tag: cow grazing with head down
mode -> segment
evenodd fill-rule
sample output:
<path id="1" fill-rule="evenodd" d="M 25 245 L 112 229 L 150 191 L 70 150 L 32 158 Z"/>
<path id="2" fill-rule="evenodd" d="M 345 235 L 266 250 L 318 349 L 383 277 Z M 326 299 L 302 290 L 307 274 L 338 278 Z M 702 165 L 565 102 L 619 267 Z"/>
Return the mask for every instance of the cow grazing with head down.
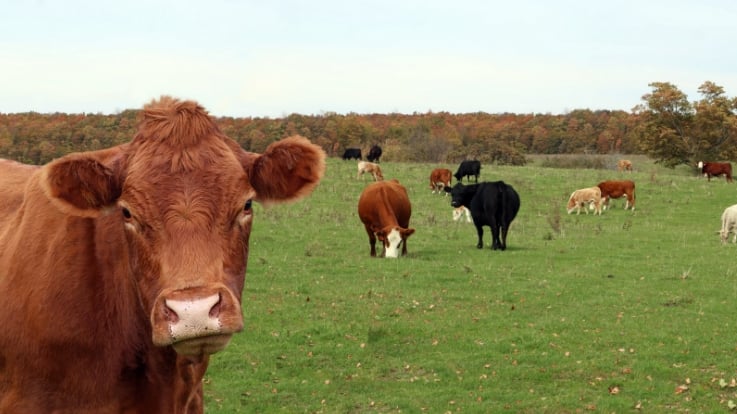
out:
<path id="1" fill-rule="evenodd" d="M 582 189 L 576 190 L 570 195 L 567 205 L 567 211 L 570 215 L 575 209 L 577 214 L 580 214 L 581 207 L 588 215 L 588 211 L 586 208 L 586 203 L 594 207 L 594 214 L 598 214 L 601 215 L 602 205 L 602 193 L 600 187 L 591 187 Z"/>
<path id="2" fill-rule="evenodd" d="M 604 208 L 608 210 L 610 200 L 619 198 L 625 195 L 626 199 L 624 209 L 630 208 L 634 211 L 635 207 L 635 183 L 630 180 L 611 180 L 600 182 L 597 186 L 601 191 L 601 197 Z"/>
<path id="3" fill-rule="evenodd" d="M 366 187 L 360 196 L 358 203 L 358 215 L 364 226 L 369 238 L 370 252 L 371 257 L 376 257 L 376 249 L 375 245 L 377 239 L 383 244 L 384 250 L 383 256 L 389 258 L 398 258 L 401 246 L 401 256 L 407 255 L 407 238 L 414 233 L 415 229 L 408 227 L 411 214 L 411 205 L 405 188 L 395 179 L 387 181 L 382 181 L 370 184 Z"/>
<path id="4" fill-rule="evenodd" d="M 724 174 L 726 182 L 732 182 L 732 168 L 731 163 L 707 162 L 700 161 L 697 165 L 703 175 L 706 176 L 709 182 L 712 176 L 717 177 Z"/>
<path id="5" fill-rule="evenodd" d="M 433 170 L 430 175 L 430 187 L 432 190 L 432 194 L 438 193 L 439 195 L 442 191 L 443 194 L 448 195 L 444 190 L 445 187 L 450 187 L 452 179 L 452 172 L 448 169 L 437 168 Z"/>
<path id="6" fill-rule="evenodd" d="M 352 159 L 361 160 L 362 158 L 361 148 L 347 148 L 344 152 L 342 158 L 343 160 L 347 160 Z"/>
<path id="7" fill-rule="evenodd" d="M 737 243 L 737 204 L 725 208 L 721 216 L 721 222 L 722 224 L 720 232 L 720 239 L 723 244 L 726 244 L 728 240 L 731 232 L 733 235 L 733 243 Z"/>
<path id="8" fill-rule="evenodd" d="M 617 163 L 617 170 L 620 172 L 628 171 L 626 172 L 632 172 L 632 162 L 629 160 L 624 159 L 620 159 Z"/>
<path id="9" fill-rule="evenodd" d="M 382 149 L 381 147 L 377 145 L 373 145 L 370 149 L 368 154 L 366 158 L 370 162 L 378 163 L 380 162 L 380 158 L 382 154 Z"/>
<path id="10" fill-rule="evenodd" d="M 325 170 L 325 153 L 303 137 L 291 137 L 272 144 L 261 154 L 248 152 L 222 133 L 212 117 L 198 103 L 163 97 L 144 106 L 138 131 L 129 143 L 103 150 L 70 154 L 38 168 L 5 161 L 0 162 L 0 290 L 2 297 L 0 322 L 0 413 L 203 413 L 203 379 L 210 355 L 225 348 L 233 335 L 244 328 L 241 303 L 253 217 L 252 202 L 276 203 L 303 198 L 316 187 Z"/>
<path id="11" fill-rule="evenodd" d="M 458 182 L 462 182 L 463 177 L 469 177 L 468 179 L 469 183 L 471 175 L 475 178 L 475 182 L 477 182 L 480 175 L 481 163 L 477 160 L 465 160 L 460 163 L 457 171 L 454 176 Z"/>
<path id="12" fill-rule="evenodd" d="M 383 174 L 379 165 L 377 164 L 365 161 L 359 161 L 357 165 L 358 172 L 357 173 L 357 179 L 363 177 L 363 173 L 369 173 L 373 177 L 374 181 L 380 181 L 384 179 Z"/>
<path id="13" fill-rule="evenodd" d="M 453 211 L 453 220 L 455 221 L 459 221 L 464 216 L 465 216 L 467 224 L 472 222 L 471 217 L 470 210 L 464 206 L 459 206 L 461 207 L 454 208 Z"/>
<path id="14" fill-rule="evenodd" d="M 452 195 L 451 205 L 455 208 L 465 206 L 470 210 L 473 221 L 477 230 L 478 239 L 477 248 L 483 248 L 483 226 L 490 226 L 492 234 L 492 250 L 506 250 L 506 240 L 509 228 L 520 207 L 520 199 L 518 194 L 512 186 L 500 181 L 495 182 L 484 182 L 465 186 L 460 182 L 451 188 L 446 186 L 445 190 Z"/>

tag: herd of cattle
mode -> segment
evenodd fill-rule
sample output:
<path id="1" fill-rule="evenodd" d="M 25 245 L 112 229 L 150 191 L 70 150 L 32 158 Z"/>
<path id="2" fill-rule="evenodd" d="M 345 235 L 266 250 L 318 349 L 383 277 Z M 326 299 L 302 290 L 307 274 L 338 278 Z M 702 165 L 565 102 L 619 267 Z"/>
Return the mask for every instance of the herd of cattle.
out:
<path id="1" fill-rule="evenodd" d="M 242 300 L 252 222 L 252 203 L 283 203 L 306 197 L 315 189 L 325 173 L 325 151 L 301 136 L 290 137 L 272 144 L 261 154 L 246 151 L 221 131 L 214 119 L 197 103 L 164 96 L 144 106 L 138 130 L 130 142 L 103 150 L 69 154 L 40 167 L 0 159 L 0 289 L 3 299 L 0 318 L 0 413 L 84 412 L 89 413 L 203 413 L 203 381 L 210 355 L 225 348 L 233 335 L 243 329 Z M 432 192 L 450 194 L 454 219 L 473 221 L 477 231 L 477 248 L 484 247 L 482 225 L 492 228 L 491 249 L 505 250 L 508 231 L 520 208 L 520 197 L 512 186 L 502 181 L 478 182 L 481 164 L 474 160 L 462 162 L 454 175 L 447 169 L 434 169 L 429 176 Z M 358 177 L 369 173 L 375 181 L 365 186 L 358 200 L 358 215 L 368 235 L 371 256 L 396 257 L 407 254 L 407 238 L 416 231 L 410 227 L 411 205 L 406 188 L 395 179 L 385 181 L 379 163 L 382 149 L 375 145 L 364 162 L 359 149 L 347 149 L 342 158 L 359 160 Z M 600 214 L 611 198 L 627 197 L 625 208 L 635 208 L 634 181 L 604 181 L 572 198 L 575 210 L 590 205 Z M 722 242 L 737 228 L 737 204 L 723 212 Z M 707 177 L 725 175 L 731 182 L 731 167 L 705 162 L 701 170 Z M 622 163 L 621 171 L 632 171 L 631 163 Z M 377 239 L 384 246 L 380 254 L 376 247 Z M 463 177 L 475 182 L 463 185 Z"/>

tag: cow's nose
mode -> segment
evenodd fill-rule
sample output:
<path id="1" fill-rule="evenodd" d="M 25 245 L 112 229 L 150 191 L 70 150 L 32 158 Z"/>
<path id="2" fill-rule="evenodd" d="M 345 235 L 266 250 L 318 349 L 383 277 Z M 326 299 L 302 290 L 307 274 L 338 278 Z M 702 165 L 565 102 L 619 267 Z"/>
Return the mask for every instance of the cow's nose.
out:
<path id="1" fill-rule="evenodd" d="M 215 294 L 208 297 L 196 300 L 165 300 L 165 312 L 166 318 L 170 323 L 175 324 L 182 320 L 192 320 L 210 318 L 216 318 L 219 313 L 221 298 L 219 294 Z"/>

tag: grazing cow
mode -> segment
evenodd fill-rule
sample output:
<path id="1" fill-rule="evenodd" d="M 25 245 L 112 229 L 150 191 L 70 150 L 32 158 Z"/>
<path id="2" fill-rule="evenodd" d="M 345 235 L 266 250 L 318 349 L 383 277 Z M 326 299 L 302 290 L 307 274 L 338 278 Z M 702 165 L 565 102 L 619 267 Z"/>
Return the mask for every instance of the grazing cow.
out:
<path id="1" fill-rule="evenodd" d="M 302 137 L 291 137 L 271 144 L 263 154 L 249 153 L 223 134 L 213 118 L 198 103 L 163 97 L 146 105 L 140 115 L 140 125 L 132 141 L 109 149 L 69 154 L 39 168 L 6 161 L 0 162 L 0 322 L 0 413 L 203 413 L 203 379 L 210 355 L 225 348 L 233 335 L 244 328 L 241 302 L 253 216 L 252 201 L 275 203 L 298 199 L 312 192 L 325 170 L 325 152 Z"/>
<path id="2" fill-rule="evenodd" d="M 617 163 L 617 168 L 619 172 L 621 172 L 625 171 L 632 172 L 632 164 L 630 160 L 620 159 Z"/>
<path id="3" fill-rule="evenodd" d="M 415 228 L 409 228 L 409 222 L 411 214 L 411 205 L 405 188 L 395 179 L 368 184 L 362 193 L 358 202 L 358 215 L 364 226 L 369 238 L 370 254 L 373 258 L 377 255 L 375 246 L 377 238 L 383 244 L 384 250 L 383 256 L 389 258 L 397 258 L 399 254 L 399 247 L 402 246 L 401 253 L 402 257 L 407 254 L 407 238 L 415 232 Z"/>
<path id="4" fill-rule="evenodd" d="M 633 211 L 635 208 L 635 183 L 630 180 L 611 180 L 600 182 L 597 186 L 601 191 L 601 196 L 604 209 L 608 209 L 609 205 L 610 199 L 617 199 L 623 196 L 626 196 L 626 200 L 624 210 L 630 207 Z"/>
<path id="5" fill-rule="evenodd" d="M 453 219 L 454 221 L 458 221 L 465 215 L 466 220 L 467 224 L 471 222 L 471 219 L 470 210 L 464 206 L 461 206 L 453 209 Z"/>
<path id="6" fill-rule="evenodd" d="M 437 194 L 444 193 L 445 195 L 449 194 L 444 191 L 444 187 L 450 187 L 452 179 L 452 173 L 449 169 L 445 169 L 437 168 L 432 171 L 430 175 L 430 187 L 432 190 L 432 194 L 439 193 Z"/>
<path id="7" fill-rule="evenodd" d="M 732 243 L 737 243 L 737 204 L 727 207 L 723 212 L 721 218 L 722 226 L 720 232 L 720 239 L 723 244 L 727 243 L 730 233 L 734 234 Z"/>
<path id="8" fill-rule="evenodd" d="M 378 163 L 380 162 L 380 158 L 382 154 L 382 149 L 381 147 L 377 145 L 373 145 L 370 149 L 367 158 L 368 161 Z"/>
<path id="9" fill-rule="evenodd" d="M 480 175 L 481 163 L 477 160 L 463 160 L 460 165 L 458 169 L 454 176 L 458 182 L 462 182 L 462 177 L 469 177 L 468 180 L 470 183 L 470 177 L 473 176 L 475 177 L 475 182 L 478 183 L 478 179 Z"/>
<path id="10" fill-rule="evenodd" d="M 344 153 L 342 157 L 343 160 L 347 160 L 351 159 L 362 160 L 362 154 L 360 149 L 358 148 L 347 148 L 344 152 Z"/>
<path id="11" fill-rule="evenodd" d="M 721 175 L 724 175 L 727 182 L 732 182 L 732 168 L 731 163 L 706 162 L 700 161 L 698 164 L 698 168 L 700 169 L 702 174 L 707 177 L 709 182 L 712 176 L 717 177 Z"/>
<path id="12" fill-rule="evenodd" d="M 600 187 L 591 187 L 574 191 L 569 198 L 567 205 L 567 211 L 570 215 L 575 209 L 578 215 L 579 214 L 582 206 L 587 215 L 589 211 L 585 208 L 587 203 L 593 205 L 595 212 L 593 213 L 601 215 L 602 201 L 602 193 Z"/>
<path id="13" fill-rule="evenodd" d="M 375 181 L 382 181 L 384 178 L 380 166 L 374 163 L 369 162 L 365 161 L 359 161 L 357 165 L 358 171 L 357 175 L 357 179 L 363 176 L 364 173 L 370 173 Z"/>
<path id="14" fill-rule="evenodd" d="M 485 182 L 463 186 L 460 182 L 451 188 L 446 186 L 445 191 L 450 192 L 452 196 L 451 205 L 455 208 L 465 206 L 470 210 L 473 221 L 477 230 L 478 239 L 477 248 L 483 248 L 483 226 L 490 226 L 492 234 L 492 242 L 491 249 L 496 250 L 505 250 L 508 230 L 520 207 L 520 201 L 519 196 L 512 186 L 500 181 L 495 182 Z"/>

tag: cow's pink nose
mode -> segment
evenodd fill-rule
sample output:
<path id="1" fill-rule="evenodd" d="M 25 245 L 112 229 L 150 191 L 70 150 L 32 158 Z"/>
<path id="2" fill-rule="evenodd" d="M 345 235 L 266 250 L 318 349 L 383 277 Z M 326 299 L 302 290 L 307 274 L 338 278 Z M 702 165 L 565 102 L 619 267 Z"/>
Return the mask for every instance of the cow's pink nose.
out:
<path id="1" fill-rule="evenodd" d="M 206 326 L 213 319 L 217 319 L 220 311 L 221 296 L 218 293 L 207 297 L 189 300 L 177 300 L 169 299 L 165 300 L 165 319 L 173 326 L 181 325 L 190 326 Z"/>

